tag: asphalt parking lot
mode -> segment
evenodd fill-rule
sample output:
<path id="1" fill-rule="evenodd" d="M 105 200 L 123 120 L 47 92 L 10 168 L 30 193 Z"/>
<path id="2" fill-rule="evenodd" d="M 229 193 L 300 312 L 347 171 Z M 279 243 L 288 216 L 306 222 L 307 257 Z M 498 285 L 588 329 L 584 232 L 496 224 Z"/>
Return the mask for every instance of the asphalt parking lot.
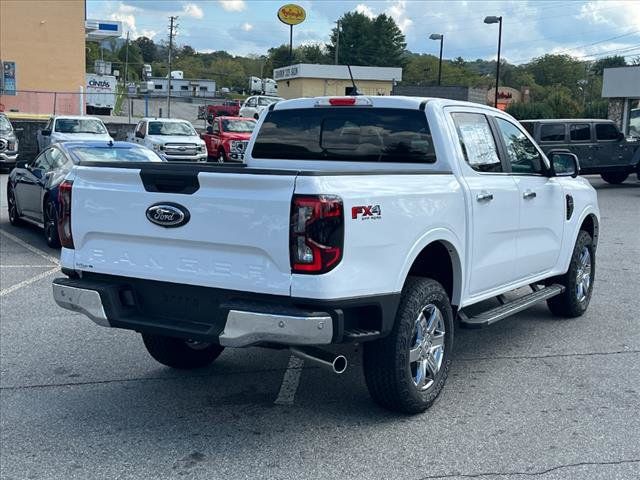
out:
<path id="1" fill-rule="evenodd" d="M 172 371 L 152 361 L 136 333 L 100 328 L 84 317 L 58 308 L 52 299 L 50 283 L 58 275 L 56 251 L 48 248 L 39 229 L 9 225 L 6 209 L 6 175 L 0 175 L 0 479 L 261 478 L 296 479 L 465 479 L 632 479 L 640 477 L 640 214 L 640 183 L 634 178 L 619 186 L 610 186 L 594 176 L 591 180 L 598 191 L 602 217 L 594 297 L 586 316 L 571 320 L 553 319 L 544 304 L 483 330 L 457 330 L 454 366 L 443 394 L 430 410 L 418 416 L 399 416 L 380 409 L 369 398 L 359 366 L 359 350 L 347 349 L 351 362 L 346 374 L 338 376 L 307 364 L 291 363 L 288 352 L 259 349 L 227 350 L 210 368 L 189 372 Z"/>

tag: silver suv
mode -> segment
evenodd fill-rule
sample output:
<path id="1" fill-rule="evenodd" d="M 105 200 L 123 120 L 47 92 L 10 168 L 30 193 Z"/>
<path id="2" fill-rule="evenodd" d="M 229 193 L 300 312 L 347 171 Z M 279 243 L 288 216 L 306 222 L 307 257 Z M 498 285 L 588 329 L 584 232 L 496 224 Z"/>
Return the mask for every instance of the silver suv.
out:
<path id="1" fill-rule="evenodd" d="M 0 169 L 9 168 L 9 169 L 15 166 L 18 158 L 18 140 L 14 131 L 11 123 L 7 117 L 3 114 L 0 114 Z"/>

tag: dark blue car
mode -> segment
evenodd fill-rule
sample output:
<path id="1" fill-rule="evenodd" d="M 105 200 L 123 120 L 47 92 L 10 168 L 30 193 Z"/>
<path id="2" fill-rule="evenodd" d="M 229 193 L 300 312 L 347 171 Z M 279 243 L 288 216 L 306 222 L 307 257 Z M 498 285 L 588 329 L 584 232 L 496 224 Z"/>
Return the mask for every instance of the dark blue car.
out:
<path id="1" fill-rule="evenodd" d="M 7 189 L 9 220 L 12 225 L 19 225 L 23 220 L 43 227 L 47 244 L 53 248 L 58 248 L 60 244 L 57 227 L 57 214 L 59 210 L 58 195 L 58 188 L 74 165 L 80 165 L 84 162 L 163 162 L 164 160 L 151 150 L 145 147 L 126 142 L 68 142 L 55 144 L 44 150 L 31 162 L 18 162 L 15 169 L 9 174 Z"/>

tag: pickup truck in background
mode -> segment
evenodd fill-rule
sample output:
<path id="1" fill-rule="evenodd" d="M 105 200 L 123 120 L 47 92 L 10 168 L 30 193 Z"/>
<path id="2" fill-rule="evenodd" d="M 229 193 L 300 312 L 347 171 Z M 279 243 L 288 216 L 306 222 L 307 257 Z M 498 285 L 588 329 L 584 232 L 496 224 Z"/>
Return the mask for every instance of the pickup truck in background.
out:
<path id="1" fill-rule="evenodd" d="M 102 120 L 96 117 L 67 115 L 56 115 L 50 117 L 45 127 L 37 132 L 36 137 L 38 153 L 43 151 L 48 147 L 59 142 L 72 141 L 95 141 L 112 142 L 113 140 Z"/>
<path id="2" fill-rule="evenodd" d="M 281 97 L 263 96 L 257 95 L 259 96 L 252 96 L 247 98 L 240 109 L 239 115 L 243 117 L 251 117 L 257 120 L 263 110 L 273 104 L 283 100 Z"/>
<path id="3" fill-rule="evenodd" d="M 422 412 L 432 404 L 444 386 L 452 362 L 455 321 L 469 327 L 485 327 L 544 300 L 554 316 L 577 317 L 586 311 L 593 291 L 599 212 L 595 190 L 579 176 L 577 158 L 566 151 L 543 153 L 517 121 L 502 111 L 481 105 L 442 99 L 356 96 L 310 98 L 279 102 L 261 117 L 247 148 L 246 167 L 188 164 L 85 164 L 74 167 L 61 187 L 60 231 L 62 272 L 69 277 L 54 280 L 52 293 L 59 306 L 83 313 L 99 325 L 140 332 L 149 353 L 160 362 L 173 368 L 198 368 L 212 363 L 226 347 L 291 348 L 291 352 L 341 373 L 347 366 L 347 359 L 324 348 L 330 344 L 363 343 L 363 370 L 372 399 L 388 409 L 411 413 Z M 485 306 L 493 298 L 497 306 Z"/>
<path id="4" fill-rule="evenodd" d="M 184 120 L 163 118 L 143 118 L 137 125 L 133 133 L 129 134 L 127 140 L 147 147 L 153 150 L 167 161 L 179 161 L 206 162 L 208 158 L 206 146 L 190 122 Z"/>
<path id="5" fill-rule="evenodd" d="M 241 106 L 241 102 L 238 100 L 230 100 L 218 100 L 214 103 L 210 103 L 198 107 L 198 118 L 205 120 L 209 123 L 217 116 L 238 116 Z"/>
<path id="6" fill-rule="evenodd" d="M 244 153 L 256 124 L 256 121 L 252 118 L 219 116 L 221 117 L 215 117 L 202 137 L 206 144 L 209 157 L 214 158 L 220 163 L 227 161 L 231 161 L 242 162 L 244 158 Z"/>

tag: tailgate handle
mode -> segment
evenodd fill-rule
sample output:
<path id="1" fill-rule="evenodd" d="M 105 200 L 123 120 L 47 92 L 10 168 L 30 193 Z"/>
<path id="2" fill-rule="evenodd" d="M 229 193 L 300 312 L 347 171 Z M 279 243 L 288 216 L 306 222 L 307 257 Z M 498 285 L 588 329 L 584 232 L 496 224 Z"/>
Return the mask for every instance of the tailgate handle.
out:
<path id="1" fill-rule="evenodd" d="M 194 194 L 199 188 L 199 184 L 197 175 L 197 171 L 186 172 L 182 172 L 155 170 L 140 170 L 140 176 L 146 191 L 151 192 L 167 193 L 186 194 Z"/>

